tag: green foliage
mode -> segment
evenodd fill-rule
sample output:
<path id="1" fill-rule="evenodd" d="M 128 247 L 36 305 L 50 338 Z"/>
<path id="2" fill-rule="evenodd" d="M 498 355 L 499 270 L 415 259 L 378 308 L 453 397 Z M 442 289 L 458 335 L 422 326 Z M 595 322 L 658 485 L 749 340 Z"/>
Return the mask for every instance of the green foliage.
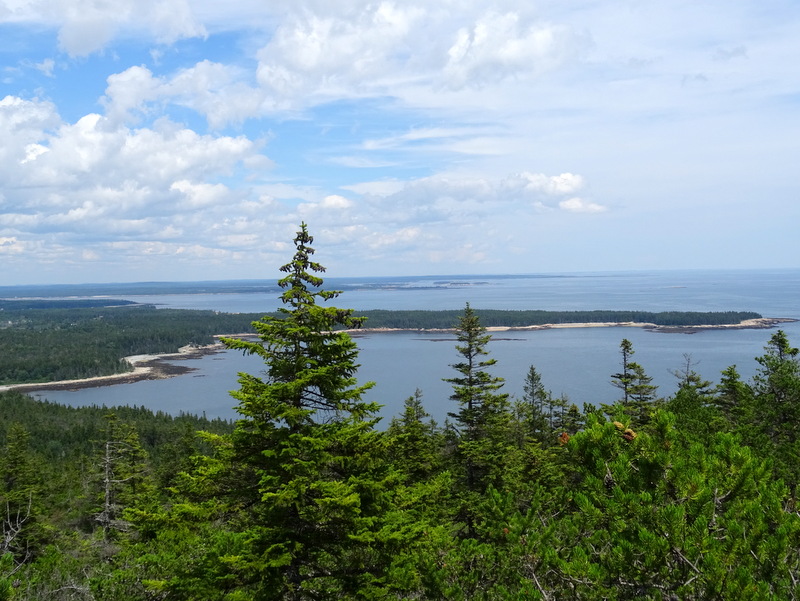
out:
<path id="1" fill-rule="evenodd" d="M 641 365 L 631 359 L 635 352 L 631 342 L 624 338 L 620 345 L 622 371 L 612 375 L 612 384 L 623 392 L 619 403 L 622 413 L 630 419 L 638 426 L 643 426 L 649 422 L 655 399 L 656 386 L 652 385 L 652 378 L 648 376 Z"/>
<path id="2" fill-rule="evenodd" d="M 496 363 L 495 359 L 485 358 L 488 354 L 486 347 L 491 338 L 468 303 L 456 329 L 458 343 L 455 348 L 463 360 L 451 365 L 459 375 L 443 380 L 453 385 L 452 400 L 458 404 L 458 411 L 450 413 L 456 437 L 456 448 L 455 457 L 458 467 L 463 470 L 465 491 L 469 493 L 483 492 L 489 483 L 499 483 L 504 472 L 508 446 L 514 443 L 509 439 L 511 413 L 507 394 L 496 392 L 505 384 L 502 378 L 492 376 L 487 370 Z"/>
<path id="3" fill-rule="evenodd" d="M 557 560 L 560 581 L 580 592 L 579 598 L 652 599 L 788 598 L 797 569 L 795 555 L 800 533 L 800 523 L 796 514 L 782 510 L 786 491 L 782 483 L 771 478 L 768 466 L 728 433 L 715 436 L 710 445 L 681 443 L 676 435 L 674 415 L 656 412 L 650 434 L 640 432 L 632 438 L 623 425 L 605 422 L 592 415 L 585 431 L 571 439 L 569 448 L 578 484 L 573 495 L 574 511 L 563 525 L 571 545 Z"/>
<path id="4" fill-rule="evenodd" d="M 770 339 L 764 354 L 755 359 L 761 366 L 753 380 L 753 396 L 749 399 L 752 404 L 744 409 L 751 418 L 757 434 L 752 437 L 754 445 L 760 448 L 762 452 L 774 459 L 778 474 L 793 488 L 800 485 L 800 414 L 800 361 L 798 357 L 798 349 L 791 346 L 784 331 L 778 330 Z"/>
<path id="5" fill-rule="evenodd" d="M 398 417 L 393 418 L 387 431 L 388 445 L 392 450 L 391 458 L 396 469 L 412 482 L 419 482 L 441 472 L 443 463 L 442 455 L 444 436 L 428 413 L 424 409 L 421 390 L 417 389 L 414 395 L 405 400 L 403 413 Z"/>
<path id="6" fill-rule="evenodd" d="M 283 290 L 280 316 L 266 316 L 253 324 L 261 340 L 224 339 L 227 346 L 263 357 L 266 365 L 263 377 L 240 374 L 241 388 L 232 394 L 239 402 L 240 420 L 232 437 L 233 460 L 251 474 L 252 488 L 231 490 L 232 500 L 248 507 L 237 530 L 245 533 L 246 548 L 234 566 L 245 583 L 260 583 L 256 599 L 300 599 L 354 594 L 358 590 L 380 586 L 380 576 L 375 565 L 378 560 L 376 518 L 385 497 L 383 437 L 372 429 L 378 405 L 361 400 L 362 393 L 373 384 L 357 385 L 357 347 L 348 334 L 335 328 L 359 327 L 361 320 L 352 316 L 352 311 L 317 304 L 337 297 L 338 292 L 320 290 L 322 266 L 311 260 L 313 240 L 303 223 L 296 237 L 294 259 L 280 269 L 288 275 L 278 282 Z"/>
<path id="7" fill-rule="evenodd" d="M 258 316 L 225 314 L 212 311 L 175 310 L 136 305 L 132 306 L 58 309 L 37 308 L 8 310 L 2 312 L 4 325 L 0 330 L 0 385 L 30 382 L 44 382 L 100 376 L 130 371 L 131 366 L 122 358 L 139 354 L 177 352 L 179 348 L 188 345 L 206 345 L 214 342 L 213 334 L 251 332 L 250 323 Z"/>

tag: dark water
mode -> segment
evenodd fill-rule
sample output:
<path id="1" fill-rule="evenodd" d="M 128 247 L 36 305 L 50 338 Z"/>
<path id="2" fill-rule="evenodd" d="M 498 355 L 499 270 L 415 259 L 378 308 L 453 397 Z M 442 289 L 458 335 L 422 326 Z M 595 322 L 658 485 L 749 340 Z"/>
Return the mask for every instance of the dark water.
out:
<path id="1" fill-rule="evenodd" d="M 612 309 L 704 311 L 751 310 L 768 317 L 800 318 L 800 270 L 684 272 L 569 274 L 559 277 L 472 277 L 406 278 L 371 280 L 326 280 L 326 284 L 346 290 L 335 302 L 339 306 L 363 309 L 459 309 L 468 301 L 474 308 L 524 309 Z M 685 354 L 690 355 L 696 371 L 715 383 L 721 371 L 734 363 L 742 375 L 749 379 L 759 367 L 753 358 L 760 355 L 774 330 L 714 330 L 690 335 L 654 333 L 636 328 L 586 328 L 496 333 L 488 349 L 498 362 L 493 373 L 506 379 L 505 391 L 519 396 L 528 367 L 534 364 L 542 375 L 545 386 L 557 395 L 564 394 L 577 404 L 614 401 L 617 391 L 610 383 L 610 375 L 619 369 L 619 343 L 625 337 L 634 344 L 635 359 L 643 365 L 663 396 L 674 393 L 676 378 L 670 373 L 686 364 Z M 452 408 L 449 385 L 440 380 L 455 374 L 449 365 L 458 360 L 453 335 L 422 333 L 359 334 L 360 361 L 359 380 L 377 382 L 368 397 L 382 403 L 386 420 L 401 411 L 403 400 L 421 388 L 428 410 L 440 421 Z M 234 401 L 227 392 L 237 387 L 236 374 L 240 371 L 256 373 L 264 367 L 259 360 L 232 351 L 184 362 L 197 370 L 176 378 L 75 391 L 41 392 L 43 398 L 68 404 L 135 404 L 174 413 L 182 411 L 235 419 Z M 279 306 L 275 297 L 257 294 L 195 294 L 125 297 L 171 307 L 216 309 L 221 311 L 268 312 Z M 794 346 L 800 345 L 800 322 L 782 326 Z"/>

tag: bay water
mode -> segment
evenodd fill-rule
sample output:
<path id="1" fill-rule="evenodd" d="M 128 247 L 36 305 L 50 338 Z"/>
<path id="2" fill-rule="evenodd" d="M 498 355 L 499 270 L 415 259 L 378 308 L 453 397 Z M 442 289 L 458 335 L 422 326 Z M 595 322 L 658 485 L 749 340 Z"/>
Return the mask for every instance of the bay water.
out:
<path id="1" fill-rule="evenodd" d="M 520 276 L 451 276 L 388 278 L 326 278 L 325 288 L 344 290 L 334 304 L 357 309 L 463 309 L 467 301 L 475 309 L 616 310 L 668 311 L 756 311 L 766 317 L 800 318 L 800 270 L 732 270 L 559 274 Z M 506 379 L 505 391 L 519 397 L 528 368 L 533 364 L 541 374 L 545 387 L 579 405 L 614 402 L 620 392 L 611 385 L 611 375 L 620 369 L 619 344 L 624 337 L 632 341 L 636 359 L 652 377 L 661 397 L 675 393 L 677 379 L 672 373 L 683 369 L 689 359 L 693 369 L 716 384 L 722 370 L 734 364 L 745 379 L 751 378 L 759 367 L 754 358 L 760 355 L 774 330 L 710 330 L 692 334 L 659 333 L 631 327 L 591 328 L 495 332 L 487 350 L 497 362 L 491 373 Z M 375 381 L 366 398 L 382 403 L 383 426 L 402 410 L 403 401 L 420 388 L 427 409 L 440 423 L 456 406 L 449 398 L 452 389 L 442 379 L 456 375 L 450 365 L 458 361 L 454 334 L 445 332 L 365 332 L 355 335 L 360 351 L 359 382 Z M 236 420 L 235 401 L 228 392 L 237 388 L 237 372 L 260 373 L 265 367 L 259 359 L 230 350 L 196 359 L 180 362 L 195 371 L 175 378 L 70 391 L 41 391 L 33 395 L 69 405 L 137 405 L 174 414 L 185 412 Z M 225 293 L 129 295 L 126 299 L 174 308 L 209 309 L 227 312 L 273 312 L 280 304 L 277 290 L 266 293 Z M 800 322 L 781 324 L 794 346 L 800 345 Z"/>

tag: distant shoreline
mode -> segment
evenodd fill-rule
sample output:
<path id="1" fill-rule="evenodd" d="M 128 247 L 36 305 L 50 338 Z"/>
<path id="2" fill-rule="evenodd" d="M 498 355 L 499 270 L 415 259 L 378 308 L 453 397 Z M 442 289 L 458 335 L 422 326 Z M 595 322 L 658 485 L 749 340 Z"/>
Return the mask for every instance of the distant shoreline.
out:
<path id="1" fill-rule="evenodd" d="M 0 392 L 12 390 L 25 393 L 52 390 L 73 390 L 169 378 L 195 371 L 195 368 L 177 365 L 171 362 L 198 358 L 223 351 L 226 347 L 218 342 L 210 345 L 182 347 L 177 353 L 137 355 L 124 358 L 135 368 L 129 372 L 72 380 L 52 381 L 54 382 L 0 385 Z M 650 323 L 626 322 L 597 322 L 546 324 L 527 326 L 494 326 L 486 328 L 487 332 L 528 331 L 570 328 L 621 327 L 636 327 L 662 333 L 677 333 L 690 334 L 712 330 L 769 329 L 783 323 L 791 323 L 799 320 L 791 318 L 757 318 L 734 324 L 680 326 L 660 326 Z M 441 329 L 411 328 L 364 328 L 345 331 L 352 334 L 359 334 L 413 332 L 454 332 L 453 328 Z M 227 334 L 214 337 L 254 337 L 254 334 Z"/>
<path id="2" fill-rule="evenodd" d="M 756 318 L 742 321 L 736 324 L 722 324 L 675 326 L 666 326 L 643 322 L 581 322 L 571 323 L 541 324 L 526 326 L 490 326 L 485 328 L 487 332 L 525 331 L 570 328 L 619 327 L 635 327 L 662 333 L 683 333 L 690 334 L 709 330 L 728 329 L 770 329 L 782 323 L 798 322 L 793 318 Z M 345 330 L 349 333 L 414 332 L 453 332 L 454 328 L 362 328 Z"/>

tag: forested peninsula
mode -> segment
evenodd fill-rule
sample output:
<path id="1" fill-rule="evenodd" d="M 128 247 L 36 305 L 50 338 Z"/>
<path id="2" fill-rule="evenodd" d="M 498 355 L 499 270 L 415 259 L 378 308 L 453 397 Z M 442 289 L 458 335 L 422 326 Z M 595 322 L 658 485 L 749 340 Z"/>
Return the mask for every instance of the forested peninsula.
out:
<path id="1" fill-rule="evenodd" d="M 216 335 L 254 334 L 252 323 L 262 318 L 263 314 L 239 314 L 197 310 L 164 309 L 113 299 L 33 299 L 29 300 L 0 300 L 0 386 L 69 381 L 71 386 L 113 383 L 112 375 L 133 379 L 164 377 L 184 372 L 185 368 L 160 361 L 154 356 L 187 357 L 218 348 Z M 532 328 L 576 325 L 634 325 L 667 331 L 691 332 L 710 327 L 770 327 L 781 320 L 765 319 L 755 312 L 665 312 L 613 311 L 475 310 L 483 324 L 490 328 Z M 365 318 L 361 329 L 371 330 L 396 329 L 414 330 L 431 329 L 453 329 L 459 318 L 460 311 L 369 310 L 358 313 Z M 103 378 L 78 383 L 73 381 Z"/>

